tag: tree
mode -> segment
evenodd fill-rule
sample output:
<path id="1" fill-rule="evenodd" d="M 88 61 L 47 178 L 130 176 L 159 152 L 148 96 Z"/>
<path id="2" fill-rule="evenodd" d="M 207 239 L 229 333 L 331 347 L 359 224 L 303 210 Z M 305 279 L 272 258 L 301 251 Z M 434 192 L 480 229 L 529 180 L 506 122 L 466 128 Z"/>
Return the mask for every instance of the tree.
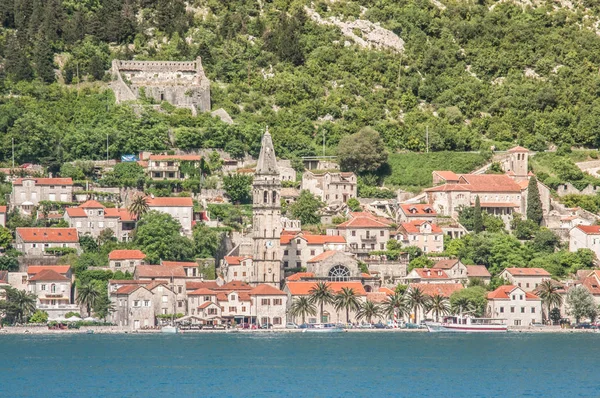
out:
<path id="1" fill-rule="evenodd" d="M 567 305 L 569 314 L 573 316 L 578 324 L 582 318 L 595 316 L 597 309 L 592 295 L 584 286 L 576 286 L 569 289 L 566 298 L 566 305 Z"/>
<path id="2" fill-rule="evenodd" d="M 128 208 L 129 213 L 134 216 L 135 219 L 138 220 L 145 214 L 149 211 L 148 199 L 145 195 L 141 194 L 136 196 L 132 201 Z"/>
<path id="3" fill-rule="evenodd" d="M 116 307 L 110 300 L 106 291 L 103 291 L 96 300 L 93 307 L 94 312 L 97 317 L 106 321 L 106 319 L 110 314 L 116 312 Z"/>
<path id="4" fill-rule="evenodd" d="M 370 300 L 366 300 L 360 307 L 357 312 L 356 316 L 358 320 L 366 319 L 368 324 L 372 323 L 372 318 L 380 315 L 380 309 L 377 304 Z"/>
<path id="5" fill-rule="evenodd" d="M 543 217 L 543 210 L 536 178 L 535 176 L 532 176 L 529 181 L 528 187 L 527 200 L 527 209 L 526 211 L 527 219 L 532 221 L 539 225 L 541 224 Z"/>
<path id="6" fill-rule="evenodd" d="M 358 199 L 354 198 L 351 198 L 347 200 L 347 205 L 350 210 L 354 212 L 358 212 L 362 210 L 362 208 Z"/>
<path id="7" fill-rule="evenodd" d="M 112 229 L 106 228 L 105 227 L 100 233 L 98 237 L 98 242 L 100 246 L 102 246 L 110 242 L 116 242 L 117 240 Z"/>
<path id="8" fill-rule="evenodd" d="M 296 201 L 288 207 L 293 218 L 301 220 L 302 225 L 311 225 L 320 223 L 320 219 L 319 210 L 325 205 L 308 190 L 303 190 Z"/>
<path id="9" fill-rule="evenodd" d="M 220 233 L 202 223 L 197 223 L 193 229 L 193 236 L 195 255 L 201 258 L 210 258 L 215 257 L 219 246 L 221 237 Z"/>
<path id="10" fill-rule="evenodd" d="M 476 316 L 482 316 L 484 315 L 487 303 L 487 291 L 484 287 L 476 286 L 474 287 L 470 287 L 454 292 L 450 297 L 450 301 L 451 309 L 453 313 L 467 312 L 470 311 Z"/>
<path id="11" fill-rule="evenodd" d="M 360 302 L 357 295 L 352 288 L 343 287 L 334 298 L 334 302 L 335 308 L 338 311 L 343 309 L 346 313 L 346 323 L 350 322 L 349 318 L 349 314 L 350 310 L 354 311 L 358 310 L 360 306 Z"/>
<path id="12" fill-rule="evenodd" d="M 89 61 L 88 73 L 96 80 L 102 80 L 104 76 L 105 72 L 105 67 L 104 62 L 101 57 L 96 54 L 94 54 Z"/>
<path id="13" fill-rule="evenodd" d="M 100 292 L 96 283 L 91 281 L 84 283 L 80 284 L 77 289 L 77 294 L 76 301 L 78 305 L 84 305 L 86 308 L 88 316 L 91 316 L 91 310 L 100 296 Z"/>
<path id="14" fill-rule="evenodd" d="M 559 286 L 552 280 L 549 279 L 542 281 L 536 289 L 536 294 L 542 299 L 542 303 L 546 305 L 547 309 L 546 315 L 546 319 L 549 319 L 551 311 L 553 308 L 561 306 L 563 299 L 562 295 L 559 292 Z"/>
<path id="15" fill-rule="evenodd" d="M 5 271 L 18 271 L 19 267 L 19 264 L 17 259 L 18 258 L 13 255 L 5 254 L 7 255 L 1 256 L 0 257 L 0 270 Z"/>
<path id="16" fill-rule="evenodd" d="M 435 316 L 435 321 L 438 322 L 440 315 L 447 315 L 450 311 L 450 306 L 448 298 L 439 294 L 435 294 L 437 295 L 431 296 L 426 308 L 428 312 L 432 312 Z"/>
<path id="17" fill-rule="evenodd" d="M 28 319 L 29 323 L 46 323 L 48 320 L 48 313 L 44 311 L 40 310 L 38 310 Z"/>
<path id="18" fill-rule="evenodd" d="M 137 187 L 141 189 L 143 188 L 145 180 L 145 172 L 142 166 L 135 162 L 122 162 L 115 165 L 112 172 L 106 173 L 102 180 L 103 184 L 110 186 Z"/>
<path id="19" fill-rule="evenodd" d="M 156 211 L 150 211 L 142 216 L 137 225 L 134 235 L 133 241 L 136 246 L 146 254 L 146 261 L 152 264 L 157 264 L 161 259 L 168 260 L 192 260 L 194 257 L 194 243 L 189 239 L 180 235 L 181 224 L 170 215 L 168 214 Z"/>
<path id="20" fill-rule="evenodd" d="M 312 302 L 319 305 L 320 322 L 323 322 L 323 308 L 325 304 L 330 304 L 334 302 L 334 298 L 333 291 L 330 286 L 327 282 L 318 282 L 310 289 L 309 294 Z"/>
<path id="21" fill-rule="evenodd" d="M 398 318 L 402 318 L 409 312 L 404 295 L 404 292 L 400 292 L 396 291 L 392 296 L 388 296 L 382 307 L 383 313 L 395 320 L 397 316 Z M 400 286 L 406 286 L 404 285 L 397 285 Z"/>
<path id="22" fill-rule="evenodd" d="M 415 258 L 410 261 L 407 268 L 407 272 L 409 272 L 416 268 L 428 268 L 433 266 L 434 265 L 434 261 L 425 256 L 421 256 Z"/>
<path id="23" fill-rule="evenodd" d="M 239 204 L 242 203 L 242 204 L 249 203 L 251 200 L 252 176 L 240 174 L 231 174 L 224 177 L 223 180 L 223 187 L 225 191 L 231 202 Z"/>
<path id="24" fill-rule="evenodd" d="M 473 215 L 473 230 L 476 234 L 483 231 L 483 220 L 481 207 L 480 200 L 479 196 L 477 194 L 476 198 Z"/>
<path id="25" fill-rule="evenodd" d="M 304 318 L 308 315 L 315 316 L 317 311 L 314 303 L 310 297 L 299 297 L 294 299 L 290 308 L 289 312 L 293 317 L 302 316 L 302 324 L 306 323 Z"/>
<path id="26" fill-rule="evenodd" d="M 38 78 L 46 83 L 51 83 L 55 81 L 54 64 L 54 54 L 51 46 L 46 37 L 42 36 L 37 39 L 34 47 L 33 58 L 35 71 Z"/>
<path id="27" fill-rule="evenodd" d="M 91 252 L 97 252 L 98 250 L 98 245 L 95 239 L 90 235 L 82 235 L 79 239 L 79 243 L 84 253 Z"/>
<path id="28" fill-rule="evenodd" d="M 6 296 L 4 301 L 0 301 L 0 313 L 4 312 L 6 321 L 12 323 L 23 323 L 35 310 L 37 297 L 33 294 L 29 293 L 24 290 L 20 290 L 10 287 L 6 287 L 5 292 Z"/>
<path id="29" fill-rule="evenodd" d="M 425 295 L 422 289 L 417 287 L 415 288 L 410 288 L 407 290 L 406 297 L 407 306 L 414 312 L 415 323 L 418 323 L 418 314 L 419 310 L 424 310 L 427 306 L 429 302 L 429 296 Z"/>
<path id="30" fill-rule="evenodd" d="M 5 49 L 4 53 L 6 57 L 5 64 L 5 70 L 8 77 L 16 82 L 24 80 L 32 80 L 34 75 L 31 65 L 27 56 L 27 53 L 24 47 L 20 42 L 16 35 L 9 35 L 7 39 L 6 49 Z"/>
<path id="31" fill-rule="evenodd" d="M 386 164 L 388 155 L 385 149 L 384 143 L 378 132 L 369 127 L 364 127 L 358 133 L 343 137 L 338 146 L 338 153 L 341 169 L 345 171 L 351 171 L 358 174 L 373 173 L 377 171 Z"/>
<path id="32" fill-rule="evenodd" d="M 562 316 L 559 308 L 554 308 L 550 311 L 550 315 L 549 317 L 552 322 L 553 325 L 556 325 L 562 318 Z"/>
<path id="33" fill-rule="evenodd" d="M 9 229 L 5 227 L 0 226 L 0 247 L 6 249 L 4 250 L 9 249 L 12 245 L 13 238 L 11 233 Z"/>

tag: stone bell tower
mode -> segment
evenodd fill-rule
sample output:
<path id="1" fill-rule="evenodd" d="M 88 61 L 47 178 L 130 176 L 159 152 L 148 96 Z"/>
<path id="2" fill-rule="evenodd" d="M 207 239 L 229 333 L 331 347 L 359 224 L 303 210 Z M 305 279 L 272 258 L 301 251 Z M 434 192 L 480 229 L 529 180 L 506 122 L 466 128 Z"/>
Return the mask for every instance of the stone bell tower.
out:
<path id="1" fill-rule="evenodd" d="M 260 155 L 254 176 L 253 185 L 253 273 L 250 279 L 250 284 L 255 285 L 262 283 L 266 283 L 279 288 L 281 283 L 281 260 L 280 243 L 281 225 L 280 221 L 281 215 L 280 194 L 281 182 L 271 136 L 267 130 L 262 139 Z"/>

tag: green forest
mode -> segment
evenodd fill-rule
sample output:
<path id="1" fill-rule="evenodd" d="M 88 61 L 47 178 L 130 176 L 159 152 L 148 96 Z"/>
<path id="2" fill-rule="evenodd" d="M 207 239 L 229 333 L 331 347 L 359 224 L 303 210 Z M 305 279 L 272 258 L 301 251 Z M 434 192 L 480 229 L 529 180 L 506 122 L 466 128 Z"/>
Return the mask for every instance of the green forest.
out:
<path id="1" fill-rule="evenodd" d="M 423 152 L 427 149 L 425 130 L 429 131 L 429 151 L 475 151 L 507 148 L 516 143 L 540 152 L 552 144 L 594 147 L 599 144 L 600 38 L 593 29 L 599 14 L 596 3 L 588 2 L 571 10 L 543 1 L 535 8 L 493 1 L 433 3 L 425 0 L 307 1 L 278 0 L 263 2 L 239 0 L 221 1 L 145 0 L 1 0 L 0 62 L 0 161 L 9 161 L 14 138 L 16 162 L 39 161 L 46 164 L 81 159 L 103 159 L 108 136 L 110 157 L 144 150 L 223 148 L 231 152 L 257 154 L 261 133 L 268 124 L 280 157 L 294 157 L 321 154 L 324 138 L 326 155 L 335 154 L 338 141 L 368 125 L 379 132 L 390 154 L 400 150 Z M 236 122 L 230 126 L 205 114 L 193 118 L 190 112 L 163 104 L 161 111 L 115 104 L 106 73 L 112 59 L 167 60 L 191 60 L 200 56 L 210 81 L 213 109 L 224 108 Z M 305 11 L 307 5 L 324 17 L 335 16 L 343 20 L 365 19 L 391 30 L 404 41 L 404 51 L 365 49 L 351 43 L 336 26 L 317 24 Z M 420 185 L 400 179 L 396 184 Z"/>

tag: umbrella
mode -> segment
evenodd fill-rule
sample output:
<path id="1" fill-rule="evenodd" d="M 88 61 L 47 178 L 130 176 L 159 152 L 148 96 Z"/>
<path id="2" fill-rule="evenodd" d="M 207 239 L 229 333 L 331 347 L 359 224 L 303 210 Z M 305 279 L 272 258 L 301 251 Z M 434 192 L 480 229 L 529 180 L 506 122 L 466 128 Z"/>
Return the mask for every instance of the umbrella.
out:
<path id="1" fill-rule="evenodd" d="M 84 321 L 89 322 L 98 322 L 100 321 L 96 318 L 92 317 L 87 317 L 83 319 Z"/>
<path id="2" fill-rule="evenodd" d="M 58 317 L 54 319 L 49 320 L 49 322 L 55 321 L 56 322 L 63 322 L 67 320 L 65 317 L 61 316 Z"/>
<path id="3" fill-rule="evenodd" d="M 72 317 L 67 318 L 66 321 L 72 322 L 76 322 L 81 321 L 83 320 L 79 317 L 75 316 L 70 316 Z"/>

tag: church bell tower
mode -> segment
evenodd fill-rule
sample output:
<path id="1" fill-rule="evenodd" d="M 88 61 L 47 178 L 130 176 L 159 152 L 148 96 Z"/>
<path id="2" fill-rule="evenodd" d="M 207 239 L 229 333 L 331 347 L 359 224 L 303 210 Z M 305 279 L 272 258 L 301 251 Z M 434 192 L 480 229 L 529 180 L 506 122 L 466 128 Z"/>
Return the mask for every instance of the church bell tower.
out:
<path id="1" fill-rule="evenodd" d="M 262 139 L 260 155 L 254 176 L 253 185 L 253 273 L 250 284 L 255 285 L 266 283 L 279 288 L 281 283 L 281 254 L 280 249 L 281 219 L 281 208 L 280 199 L 281 181 L 271 136 L 267 129 Z"/>

